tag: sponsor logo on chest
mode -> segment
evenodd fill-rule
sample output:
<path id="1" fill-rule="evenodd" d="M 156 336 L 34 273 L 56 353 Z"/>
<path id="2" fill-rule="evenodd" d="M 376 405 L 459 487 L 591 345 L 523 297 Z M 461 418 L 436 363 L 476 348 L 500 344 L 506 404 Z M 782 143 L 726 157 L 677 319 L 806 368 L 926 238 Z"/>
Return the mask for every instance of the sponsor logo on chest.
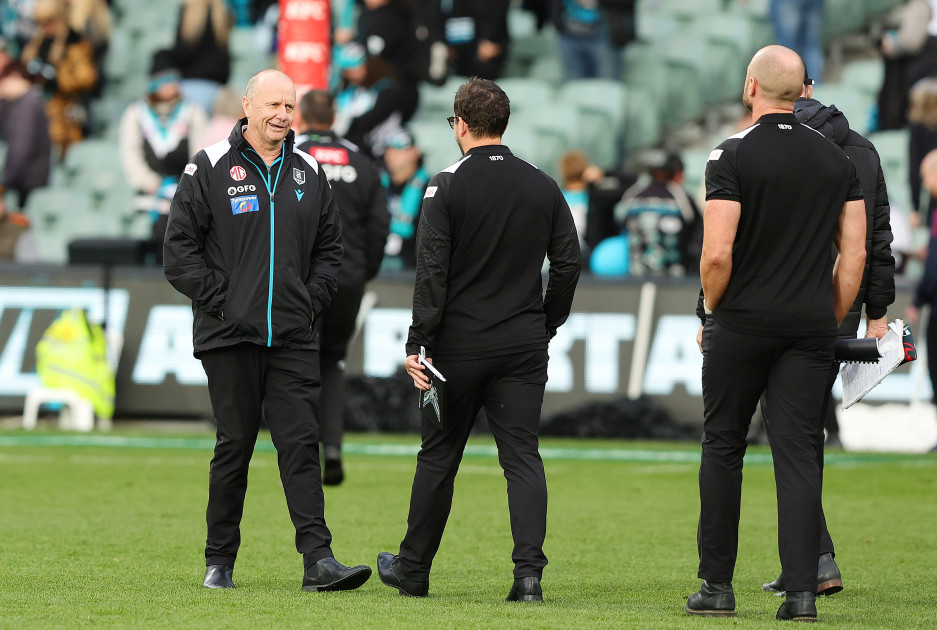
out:
<path id="1" fill-rule="evenodd" d="M 259 201 L 257 195 L 251 195 L 247 196 L 243 196 L 230 199 L 232 214 L 235 215 L 259 211 Z"/>
<path id="2" fill-rule="evenodd" d="M 245 169 L 240 166 L 233 166 L 229 172 L 232 179 L 236 181 L 243 181 L 246 177 L 247 174 Z"/>

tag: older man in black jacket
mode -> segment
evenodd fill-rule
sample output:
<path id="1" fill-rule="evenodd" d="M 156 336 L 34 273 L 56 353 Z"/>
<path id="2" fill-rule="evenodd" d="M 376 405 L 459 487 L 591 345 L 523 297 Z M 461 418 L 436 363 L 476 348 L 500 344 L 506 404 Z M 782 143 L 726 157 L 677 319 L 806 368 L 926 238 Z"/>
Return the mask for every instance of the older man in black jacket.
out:
<path id="1" fill-rule="evenodd" d="M 858 294 L 848 314 L 838 329 L 840 338 L 856 338 L 863 307 L 866 315 L 866 337 L 882 337 L 887 331 L 886 308 L 894 302 L 895 294 L 894 271 L 895 265 L 890 246 L 892 235 L 890 224 L 890 210 L 886 186 L 879 156 L 873 144 L 851 128 L 845 115 L 834 106 L 826 106 L 812 98 L 812 82 L 808 78 L 805 82 L 805 95 L 795 103 L 795 115 L 798 121 L 815 129 L 843 149 L 854 165 L 862 187 L 867 218 L 865 266 Z M 831 595 L 843 589 L 841 574 L 834 560 L 835 550 L 821 509 L 821 537 L 817 592 L 822 595 Z M 839 370 L 839 363 L 831 365 L 828 388 L 821 413 L 828 435 L 828 442 L 838 443 L 838 424 L 832 402 L 832 388 Z M 776 580 L 763 584 L 763 590 L 781 595 L 785 592 L 783 573 Z M 763 396 L 761 402 L 767 430 L 768 411 Z"/>

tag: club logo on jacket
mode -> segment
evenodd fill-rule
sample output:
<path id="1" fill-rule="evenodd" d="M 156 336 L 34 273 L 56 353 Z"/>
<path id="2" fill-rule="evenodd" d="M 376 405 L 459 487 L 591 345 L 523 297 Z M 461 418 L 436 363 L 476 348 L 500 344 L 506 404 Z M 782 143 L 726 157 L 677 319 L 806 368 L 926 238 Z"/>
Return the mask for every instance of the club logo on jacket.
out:
<path id="1" fill-rule="evenodd" d="M 239 166 L 235 166 L 230 169 L 230 175 L 234 181 L 243 181 L 246 177 L 246 171 L 243 167 Z"/>
<path id="2" fill-rule="evenodd" d="M 232 214 L 235 215 L 252 212 L 259 212 L 259 201 L 257 195 L 251 195 L 249 196 L 243 196 L 230 199 Z"/>
<path id="3" fill-rule="evenodd" d="M 305 182 L 305 172 L 301 169 L 293 168 L 292 172 L 294 181 L 299 185 L 303 185 Z"/>

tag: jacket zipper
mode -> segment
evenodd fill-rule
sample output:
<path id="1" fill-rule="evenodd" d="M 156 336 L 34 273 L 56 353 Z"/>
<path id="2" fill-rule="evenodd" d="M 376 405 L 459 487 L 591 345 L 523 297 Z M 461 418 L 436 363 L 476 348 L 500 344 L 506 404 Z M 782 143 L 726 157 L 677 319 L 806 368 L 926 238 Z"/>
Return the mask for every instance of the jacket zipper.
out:
<path id="1" fill-rule="evenodd" d="M 274 194 L 282 169 L 285 152 L 285 141 L 281 150 L 281 155 L 274 163 L 279 162 L 276 178 L 271 184 L 271 166 L 266 166 L 267 173 L 266 177 L 261 169 L 242 152 L 242 156 L 257 169 L 267 189 L 270 203 L 270 247 L 268 293 L 267 308 L 267 326 L 268 332 L 267 347 L 272 347 L 273 336 L 272 313 L 275 251 L 275 207 Z M 256 151 L 250 150 L 259 156 Z"/>

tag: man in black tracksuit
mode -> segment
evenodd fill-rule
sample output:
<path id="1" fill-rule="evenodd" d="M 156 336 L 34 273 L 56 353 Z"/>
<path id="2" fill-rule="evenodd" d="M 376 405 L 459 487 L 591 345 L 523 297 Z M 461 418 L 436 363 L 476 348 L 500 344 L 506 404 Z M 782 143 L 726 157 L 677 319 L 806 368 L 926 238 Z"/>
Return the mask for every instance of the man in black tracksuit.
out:
<path id="1" fill-rule="evenodd" d="M 756 124 L 724 141 L 707 159 L 703 249 L 700 267 L 707 319 L 702 333 L 704 421 L 700 471 L 699 572 L 703 587 L 688 599 L 684 610 L 692 615 L 735 616 L 735 598 L 731 583 L 737 554 L 743 460 L 749 424 L 761 394 L 766 393 L 778 499 L 779 553 L 788 594 L 777 614 L 778 619 L 814 621 L 820 534 L 822 423 L 820 415 L 838 327 L 856 298 L 865 260 L 865 214 L 861 188 L 852 163 L 842 151 L 817 132 L 799 123 L 792 112 L 806 76 L 802 60 L 793 50 L 771 45 L 757 52 L 748 67 L 742 99 Z M 840 252 L 835 264 L 830 255 L 831 244 Z"/>
<path id="2" fill-rule="evenodd" d="M 580 249 L 572 215 L 557 184 L 535 167 L 514 156 L 500 141 L 511 112 L 507 95 L 490 80 L 474 78 L 460 87 L 453 102 L 455 115 L 449 119 L 464 159 L 433 176 L 425 193 L 418 232 L 413 318 L 406 346 L 406 367 L 418 389 L 429 390 L 429 381 L 417 356 L 421 348 L 446 378 L 448 429 L 444 432 L 424 419 L 406 533 L 397 556 L 385 551 L 378 556 L 378 571 L 382 581 L 408 595 L 426 596 L 430 570 L 449 515 L 456 473 L 477 413 L 484 406 L 499 452 L 499 460 L 506 476 L 514 551 L 514 583 L 508 601 L 541 601 L 540 577 L 547 560 L 542 549 L 546 528 L 547 493 L 543 465 L 538 452 L 539 419 L 547 376 L 548 343 L 568 317 L 580 271 Z M 541 269 L 545 254 L 550 262 L 549 283 L 543 295 Z"/>
<path id="3" fill-rule="evenodd" d="M 334 485 L 341 483 L 344 477 L 341 456 L 344 404 L 344 372 L 342 362 L 353 334 L 365 286 L 379 271 L 389 228 L 390 217 L 379 173 L 370 159 L 359 151 L 357 146 L 335 136 L 330 130 L 334 120 L 334 100 L 326 90 L 309 90 L 300 101 L 300 118 L 305 132 L 297 140 L 297 147 L 313 156 L 321 166 L 331 184 L 335 200 L 341 211 L 342 242 L 344 253 L 341 270 L 338 276 L 338 290 L 329 306 L 318 320 L 321 359 L 320 440 L 324 448 L 323 484 Z"/>
<path id="4" fill-rule="evenodd" d="M 890 247 L 892 237 L 888 196 L 879 156 L 873 144 L 849 127 L 846 117 L 834 106 L 826 106 L 811 98 L 812 88 L 809 79 L 805 89 L 806 96 L 796 101 L 794 112 L 798 121 L 815 129 L 842 148 L 855 167 L 863 191 L 866 220 L 866 261 L 858 294 L 839 330 L 839 338 L 856 338 L 864 304 L 866 316 L 866 337 L 883 337 L 887 331 L 887 307 L 894 302 L 895 293 L 894 272 L 895 264 Z M 821 595 L 831 595 L 842 590 L 842 577 L 834 560 L 835 552 L 821 505 L 821 533 L 817 591 Z M 838 443 L 838 425 L 832 398 L 832 389 L 839 371 L 839 363 L 834 361 L 831 366 L 820 418 L 824 420 L 829 442 Z M 782 574 L 775 580 L 763 585 L 764 590 L 781 594 L 786 590 Z M 761 407 L 765 418 L 764 427 L 769 427 L 767 401 L 762 396 Z M 823 464 L 821 448 L 820 470 L 822 475 Z"/>
<path id="5" fill-rule="evenodd" d="M 318 339 L 313 324 L 333 298 L 342 255 L 339 211 L 323 168 L 307 154 L 293 149 L 292 125 L 296 91 L 287 75 L 272 69 L 252 76 L 242 102 L 247 116 L 238 122 L 228 139 L 199 152 L 185 169 L 172 203 L 164 245 L 164 273 L 173 286 L 192 300 L 194 319 L 194 354 L 204 364 L 217 430 L 217 441 L 210 469 L 207 526 L 205 588 L 233 588 L 232 574 L 240 542 L 240 530 L 249 464 L 262 417 L 266 421 L 278 453 L 281 479 L 295 532 L 296 549 L 304 556 L 303 590 L 350 590 L 363 584 L 371 573 L 369 566 L 344 567 L 332 557 L 330 532 L 326 525 L 318 453 L 318 427 L 316 421 L 319 387 Z"/>

